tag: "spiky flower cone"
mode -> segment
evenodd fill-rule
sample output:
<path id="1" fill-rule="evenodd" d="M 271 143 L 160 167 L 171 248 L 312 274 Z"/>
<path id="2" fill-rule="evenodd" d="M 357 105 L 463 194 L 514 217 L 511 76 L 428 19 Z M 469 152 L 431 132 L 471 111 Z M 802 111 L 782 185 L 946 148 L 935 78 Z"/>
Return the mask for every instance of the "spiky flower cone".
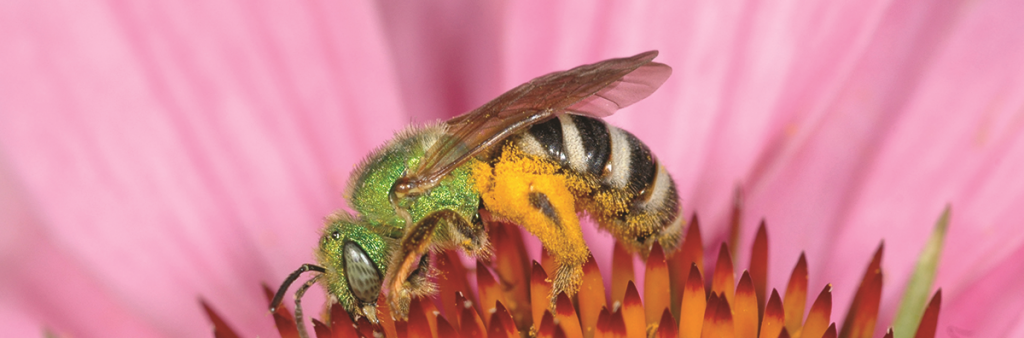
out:
<path id="1" fill-rule="evenodd" d="M 477 304 L 468 297 L 470 274 L 452 251 L 434 256 L 438 274 L 439 296 L 412 301 L 408 322 L 393 322 L 386 307 L 379 308 L 380 324 L 374 325 L 362 317 L 354 321 L 337 303 L 330 307 L 322 320 L 311 320 L 316 337 L 580 337 L 644 337 L 829 338 L 866 338 L 872 336 L 877 322 L 884 278 L 880 268 L 884 246 L 880 245 L 869 263 L 845 318 L 840 321 L 833 317 L 831 284 L 824 285 L 813 299 L 808 310 L 808 267 L 806 258 L 802 253 L 792 270 L 785 291 L 767 290 L 767 227 L 762 221 L 753 244 L 751 266 L 742 272 L 736 270 L 727 243 L 719 244 L 714 271 L 709 273 L 701 267 L 704 254 L 698 219 L 692 220 L 681 248 L 668 257 L 656 243 L 646 261 L 643 294 L 638 292 L 632 272 L 632 257 L 619 247 L 614 254 L 611 303 L 607 301 L 599 269 L 592 257 L 585 266 L 583 285 L 574 300 L 559 293 L 554 310 L 550 306 L 550 274 L 542 263 L 527 261 L 520 232 L 511 225 L 499 225 L 491 232 L 503 234 L 495 242 L 496 260 L 476 263 Z M 920 318 L 910 330 L 917 338 L 934 337 L 941 299 L 940 289 L 925 305 L 904 307 L 924 309 L 912 317 Z M 299 337 L 292 313 L 281 306 L 272 314 L 282 337 Z M 215 337 L 235 337 L 234 331 L 204 302 L 203 307 L 213 324 Z M 944 215 L 937 233 L 944 232 L 948 216 Z M 893 329 L 888 329 L 884 337 L 894 337 Z M 933 269 L 923 269 L 924 273 L 934 273 Z M 268 301 L 273 294 L 267 289 Z M 907 288 L 922 288 L 918 284 Z"/>

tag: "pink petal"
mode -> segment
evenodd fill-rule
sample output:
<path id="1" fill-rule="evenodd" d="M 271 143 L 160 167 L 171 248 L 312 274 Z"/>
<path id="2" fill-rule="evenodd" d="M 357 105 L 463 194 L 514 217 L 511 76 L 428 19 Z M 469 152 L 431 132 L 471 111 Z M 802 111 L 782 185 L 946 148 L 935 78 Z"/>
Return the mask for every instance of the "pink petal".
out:
<path id="1" fill-rule="evenodd" d="M 1012 122 L 1024 97 L 1023 68 L 1019 65 L 1024 49 L 1019 46 L 1020 34 L 1004 34 L 1017 30 L 1015 17 L 1024 7 L 1009 3 L 973 4 L 968 11 L 961 7 L 936 8 L 933 3 L 892 7 L 879 28 L 879 37 L 866 51 L 863 61 L 855 69 L 846 88 L 837 94 L 834 111 L 784 155 L 777 177 L 766 176 L 763 196 L 752 190 L 749 206 L 767 216 L 769 223 L 795 227 L 773 239 L 798 245 L 773 246 L 773 266 L 788 265 L 806 248 L 813 270 L 825 272 L 811 284 L 835 283 L 836 309 L 845 309 L 856 285 L 839 282 L 854 280 L 862 273 L 862 267 L 874 246 L 883 239 L 888 243 L 884 267 L 888 271 L 880 324 L 886 324 L 891 318 L 902 289 L 927 235 L 945 204 L 952 203 L 954 216 L 937 286 L 954 295 L 964 290 L 953 287 L 969 276 L 984 274 L 993 264 L 1021 246 L 1024 234 L 1015 230 L 1014 207 L 1022 203 L 1024 186 L 1016 174 L 1024 163 L 1020 123 Z M 774 284 L 785 281 L 778 273 L 772 277 Z M 992 312 L 991 316 L 1017 316 Z M 879 324 L 877 335 L 887 326 Z"/>
<path id="2" fill-rule="evenodd" d="M 710 247 L 723 238 L 732 187 L 742 182 L 748 200 L 743 243 L 750 243 L 757 220 L 767 216 L 771 241 L 770 286 L 781 287 L 800 250 L 808 251 L 812 286 L 834 282 L 837 309 L 844 309 L 870 253 L 881 239 L 888 240 L 883 318 L 891 314 L 896 297 L 936 217 L 947 202 L 954 206 L 951 233 L 937 283 L 945 289 L 957 327 L 998 334 L 1021 332 L 1019 297 L 999 297 L 984 288 L 1012 287 L 1022 268 L 1011 264 L 1024 243 L 1014 208 L 1024 200 L 1019 109 L 1022 100 L 1020 4 L 1005 0 L 956 3 L 910 2 L 693 3 L 609 4 L 488 3 L 397 6 L 391 3 L 346 6 L 317 2 L 300 6 L 245 2 L 90 6 L 13 1 L 0 7 L 0 169 L 1 194 L 2 221 L 1 269 L 18 273 L 0 277 L 0 286 L 11 298 L 0 298 L 0 313 L 23 312 L 3 327 L 42 323 L 75 335 L 93 335 L 100 329 L 133 335 L 197 336 L 208 332 L 195 298 L 203 296 L 247 336 L 271 332 L 256 280 L 274 283 L 312 255 L 308 252 L 323 215 L 343 204 L 340 194 L 352 164 L 407 122 L 443 118 L 467 111 L 519 83 L 551 71 L 657 48 L 675 72 L 660 91 L 608 119 L 643 138 L 676 179 L 686 212 L 700 211 Z M 597 250 L 598 261 L 608 273 L 610 257 Z M 737 266 L 746 266 L 747 245 L 741 245 Z M 587 231 L 587 240 L 609 237 Z"/>
<path id="3" fill-rule="evenodd" d="M 5 251 L 4 262 L 17 260 L 24 271 L 5 282 L 41 321 L 72 335 L 97 335 L 102 327 L 136 336 L 201 336 L 209 330 L 196 299 L 203 296 L 246 336 L 267 335 L 273 331 L 258 282 L 277 283 L 295 267 L 311 259 L 310 249 L 325 214 L 343 205 L 340 194 L 352 165 L 406 122 L 394 91 L 394 77 L 370 5 L 347 6 L 313 3 L 300 7 L 238 2 L 98 6 L 29 2 L 5 4 L 0 14 L 4 35 L 0 42 L 0 91 L 5 99 L 0 122 L 0 148 L 12 177 L 25 191 L 17 199 L 30 206 L 34 221 L 8 225 L 20 230 L 11 242 L 25 243 L 25 250 Z M 64 271 L 44 283 L 47 267 Z"/>
<path id="4" fill-rule="evenodd" d="M 1020 258 L 1024 253 L 1024 247 L 1020 247 L 1014 252 L 1000 261 L 990 270 L 983 274 L 974 274 L 951 285 L 947 283 L 950 287 L 962 290 L 956 298 L 943 302 L 939 324 L 940 336 L 957 337 L 973 336 L 978 337 L 1019 337 L 1024 331 L 1024 302 L 1020 301 L 1019 295 L 1024 294 L 1024 283 L 1020 283 L 1024 276 L 1024 270 L 1021 266 Z"/>
<path id="5" fill-rule="evenodd" d="M 503 24 L 506 14 L 505 3 L 489 1 L 473 2 L 451 1 L 416 2 L 407 3 L 386 1 L 379 4 L 380 16 L 394 60 L 403 102 L 409 110 L 411 118 L 417 122 L 427 122 L 439 119 L 446 119 L 469 111 L 496 97 L 510 87 L 500 86 L 502 75 Z"/>
<path id="6" fill-rule="evenodd" d="M 1013 231 L 1012 206 L 1021 205 L 1022 185 L 1018 146 L 1020 123 L 1013 115 L 1020 107 L 1021 54 L 1017 4 L 1005 1 L 968 4 L 919 2 L 853 2 L 820 8 L 817 2 L 774 7 L 750 5 L 721 8 L 699 4 L 674 9 L 672 4 L 630 7 L 524 5 L 513 10 L 509 46 L 530 46 L 527 52 L 506 56 L 512 73 L 534 74 L 651 48 L 663 51 L 658 61 L 670 64 L 676 71 L 663 88 L 649 98 L 609 119 L 645 139 L 674 175 L 687 211 L 699 211 L 718 240 L 723 239 L 732 184 L 742 183 L 746 187 L 748 220 L 742 243 L 750 243 L 757 219 L 767 217 L 772 236 L 771 285 L 784 286 L 787 269 L 805 249 L 812 262 L 812 284 L 836 283 L 837 309 L 844 309 L 871 252 L 883 238 L 890 242 L 885 262 L 892 278 L 887 283 L 883 316 L 890 315 L 922 244 L 946 202 L 953 204 L 955 218 L 943 270 L 970 266 L 983 273 L 997 261 L 987 257 L 1002 257 L 1019 247 L 1024 233 Z M 941 274 L 938 286 L 955 284 L 962 274 Z M 739 256 L 744 267 L 748 248 L 743 245 Z M 594 252 L 605 266 L 609 260 L 602 252 Z M 608 52 L 625 46 L 640 46 L 633 50 Z"/>

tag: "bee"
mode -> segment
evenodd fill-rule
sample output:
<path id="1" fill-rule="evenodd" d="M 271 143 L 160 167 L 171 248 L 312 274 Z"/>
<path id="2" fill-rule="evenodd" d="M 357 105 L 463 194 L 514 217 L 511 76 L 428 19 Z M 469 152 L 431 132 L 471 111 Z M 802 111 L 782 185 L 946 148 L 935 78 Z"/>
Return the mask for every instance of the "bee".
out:
<path id="1" fill-rule="evenodd" d="M 328 217 L 315 252 L 317 264 L 304 264 L 284 281 L 270 305 L 273 312 L 292 283 L 304 272 L 316 273 L 296 291 L 296 322 L 303 329 L 300 301 L 306 289 L 318 282 L 324 287 L 331 303 L 339 303 L 351 314 L 376 322 L 378 300 L 386 300 L 393 317 L 406 319 L 411 298 L 432 295 L 437 289 L 430 279 L 429 251 L 458 248 L 475 257 L 488 257 L 487 223 L 499 221 L 517 224 L 538 238 L 557 264 L 552 283 L 552 300 L 559 293 L 576 294 L 582 279 L 582 268 L 590 253 L 583 239 L 578 215 L 583 212 L 630 250 L 646 255 L 656 241 L 669 253 L 678 247 L 683 221 L 673 180 L 644 144 L 632 134 L 599 119 L 649 96 L 670 76 L 671 67 L 652 61 L 659 54 L 653 50 L 626 58 L 611 59 L 541 76 L 511 90 L 475 110 L 440 123 L 408 129 L 371 153 L 352 173 L 345 197 L 354 213 L 340 211 Z"/>

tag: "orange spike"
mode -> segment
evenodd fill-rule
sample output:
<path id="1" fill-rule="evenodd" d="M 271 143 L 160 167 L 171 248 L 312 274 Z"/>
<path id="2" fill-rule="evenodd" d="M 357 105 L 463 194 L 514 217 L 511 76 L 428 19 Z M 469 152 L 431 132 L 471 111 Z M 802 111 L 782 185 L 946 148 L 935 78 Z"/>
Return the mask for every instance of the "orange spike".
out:
<path id="1" fill-rule="evenodd" d="M 489 321 L 492 324 L 488 326 L 487 335 L 488 338 L 514 338 L 508 334 L 497 312 L 492 312 Z"/>
<path id="2" fill-rule="evenodd" d="M 287 319 L 275 312 L 273 315 L 275 322 L 275 326 L 277 327 L 281 337 L 286 338 L 296 338 L 300 337 L 295 321 Z"/>
<path id="3" fill-rule="evenodd" d="M 373 326 L 366 317 L 360 317 L 357 321 L 357 328 L 360 334 L 364 337 L 372 337 L 375 331 Z M 431 317 L 428 313 L 427 317 L 429 318 Z M 437 335 L 433 331 L 432 334 Z"/>
<path id="4" fill-rule="evenodd" d="M 724 338 L 731 338 L 735 337 L 735 330 L 730 305 L 724 297 L 720 297 L 714 316 L 712 318 L 711 324 L 712 330 L 710 330 L 713 334 L 709 337 Z"/>
<path id="5" fill-rule="evenodd" d="M 491 226 L 490 237 L 494 251 L 492 266 L 501 284 L 502 290 L 508 290 L 502 302 L 520 327 L 529 327 L 532 319 L 531 313 L 529 289 L 515 286 L 528 285 L 528 274 L 530 270 L 530 262 L 523 242 L 522 235 L 518 227 L 511 224 L 501 223 L 497 226 Z"/>
<path id="6" fill-rule="evenodd" d="M 599 314 L 598 319 L 595 326 L 595 337 L 599 338 L 610 337 L 611 316 L 607 308 L 602 308 Z"/>
<path id="7" fill-rule="evenodd" d="M 839 338 L 848 338 L 852 337 L 850 334 L 853 327 L 854 316 L 859 313 L 858 309 L 866 291 L 865 289 L 873 278 L 876 272 L 880 272 L 880 267 L 881 261 L 884 251 L 884 242 L 879 245 L 876 251 L 864 274 L 848 310 L 839 333 Z"/>
<path id="8" fill-rule="evenodd" d="M 213 324 L 214 334 L 215 338 L 237 338 L 238 336 L 232 328 L 202 299 L 198 300 L 207 316 Z M 270 301 L 273 297 L 272 294 L 268 300 L 268 306 Z M 270 290 L 264 284 L 264 290 Z M 275 311 L 275 322 L 277 315 Z M 284 309 L 282 305 L 279 309 Z M 282 333 L 282 337 L 287 337 Z M 297 336 L 297 330 L 294 335 Z"/>
<path id="9" fill-rule="evenodd" d="M 834 323 L 831 323 L 830 325 L 825 332 L 821 337 L 824 338 L 837 338 L 837 331 L 836 327 Z"/>
<path id="10" fill-rule="evenodd" d="M 449 322 L 457 332 L 461 328 L 461 324 L 462 316 L 461 310 L 462 310 L 460 305 L 457 305 L 451 308 L 453 312 L 449 315 L 450 319 Z M 455 304 L 459 304 L 458 298 L 452 302 Z M 460 292 L 456 295 L 461 294 Z"/>
<path id="11" fill-rule="evenodd" d="M 633 255 L 629 254 L 622 245 L 616 242 L 613 251 L 612 276 L 612 298 L 613 308 L 615 303 L 621 303 L 625 294 L 627 284 L 634 280 L 633 263 Z"/>
<path id="12" fill-rule="evenodd" d="M 707 300 L 705 296 L 704 282 L 698 267 L 695 263 L 691 263 L 690 271 L 684 288 L 681 302 L 679 327 L 678 331 L 681 338 L 695 338 L 700 337 L 703 325 L 703 320 L 707 306 Z"/>
<path id="13" fill-rule="evenodd" d="M 724 296 L 729 303 L 734 303 L 735 277 L 732 261 L 726 244 L 722 243 L 712 280 L 712 292 L 718 293 Z"/>
<path id="14" fill-rule="evenodd" d="M 408 337 L 407 332 L 408 332 L 407 328 L 408 322 L 406 321 L 397 321 L 395 322 L 397 334 L 396 338 L 397 337 Z"/>
<path id="15" fill-rule="evenodd" d="M 865 275 L 862 279 L 861 284 L 862 286 L 867 284 L 873 277 L 873 273 L 880 270 L 881 263 L 884 252 L 884 242 L 879 244 L 879 246 L 876 250 L 868 267 L 865 271 Z"/>
<path id="16" fill-rule="evenodd" d="M 596 263 L 591 255 L 583 267 L 584 275 L 580 290 L 577 296 L 579 308 L 580 319 L 582 326 L 582 331 L 585 338 L 593 338 L 595 333 L 596 326 L 601 309 L 607 306 L 604 289 L 603 279 Z"/>
<path id="17" fill-rule="evenodd" d="M 716 292 L 712 292 L 708 298 L 707 303 L 707 307 L 704 313 L 701 335 L 702 338 L 712 337 L 719 332 L 716 332 L 717 327 L 712 323 L 716 315 L 719 304 L 722 298 Z"/>
<path id="18" fill-rule="evenodd" d="M 436 279 L 438 286 L 440 299 L 443 312 L 446 317 L 452 320 L 452 324 L 458 328 L 459 315 L 461 311 L 455 301 L 455 296 L 458 291 L 464 294 L 470 294 L 470 287 L 467 279 L 468 273 L 467 269 L 461 262 L 456 252 L 452 250 L 446 250 L 442 253 L 435 255 L 435 263 L 437 271 L 437 275 Z"/>
<path id="19" fill-rule="evenodd" d="M 630 337 L 628 334 L 627 325 L 624 318 L 622 311 L 616 311 L 610 315 L 610 321 L 609 329 L 610 335 L 607 337 L 622 338 Z"/>
<path id="20" fill-rule="evenodd" d="M 274 312 L 272 313 L 275 321 L 275 325 L 282 337 L 298 337 L 297 327 L 290 311 L 282 304 L 276 308 Z M 274 296 L 274 292 L 267 286 L 263 283 L 262 288 L 268 303 L 271 302 Z"/>
<path id="21" fill-rule="evenodd" d="M 354 338 L 358 337 L 355 325 L 350 316 L 344 309 L 340 303 L 333 303 L 330 307 L 330 324 L 332 332 L 335 338 Z M 387 318 L 390 318 L 390 313 L 388 313 Z"/>
<path id="22" fill-rule="evenodd" d="M 545 311 L 539 323 L 537 330 L 537 338 L 548 337 L 553 337 L 555 329 L 554 318 L 550 311 Z"/>
<path id="23" fill-rule="evenodd" d="M 749 271 L 750 273 L 757 299 L 759 318 L 763 315 L 763 311 L 766 299 L 768 263 L 768 242 L 765 219 L 762 219 L 756 234 L 752 247 Z"/>
<path id="24" fill-rule="evenodd" d="M 473 305 L 471 301 L 467 300 L 461 293 L 457 293 L 456 300 L 462 305 L 460 326 L 460 330 L 459 330 L 464 337 L 483 337 L 487 331 L 484 323 L 478 312 Z"/>
<path id="25" fill-rule="evenodd" d="M 773 289 L 766 306 L 764 313 L 764 317 L 761 324 L 760 333 L 759 337 L 764 338 L 777 337 L 780 333 L 784 326 L 784 310 L 782 302 L 777 290 Z"/>
<path id="26" fill-rule="evenodd" d="M 758 306 L 752 278 L 748 272 L 744 271 L 737 286 L 735 297 L 735 306 L 733 306 L 734 315 L 733 320 L 735 328 L 735 336 L 739 338 L 756 338 L 758 331 Z"/>
<path id="27" fill-rule="evenodd" d="M 669 308 L 664 309 L 656 331 L 656 338 L 676 338 L 678 335 L 677 327 L 674 319 Z"/>
<path id="28" fill-rule="evenodd" d="M 275 321 L 275 325 L 278 329 L 279 332 L 282 337 L 299 337 L 297 329 L 296 324 L 294 320 L 290 320 L 275 312 L 273 315 Z"/>
<path id="29" fill-rule="evenodd" d="M 414 297 L 411 302 L 408 317 L 408 321 L 406 327 L 406 336 L 412 338 L 431 338 L 435 336 L 428 322 L 427 314 L 422 311 L 422 305 L 420 305 L 420 299 Z"/>
<path id="30" fill-rule="evenodd" d="M 893 330 L 894 329 L 890 328 L 888 330 L 887 328 L 886 334 L 882 337 L 885 338 L 893 338 L 894 336 Z"/>
<path id="31" fill-rule="evenodd" d="M 820 337 L 825 333 L 831 321 L 830 317 L 832 305 L 832 298 L 831 294 L 832 288 L 831 284 L 827 284 L 822 290 L 814 302 L 809 312 L 806 320 L 802 328 L 801 337 Z"/>
<path id="32" fill-rule="evenodd" d="M 783 328 L 778 337 L 781 338 L 790 338 L 790 336 L 787 329 L 785 328 Z"/>
<path id="33" fill-rule="evenodd" d="M 495 307 L 497 302 L 506 303 L 505 295 L 496 281 L 494 277 L 482 263 L 478 261 L 477 264 L 476 271 L 478 282 L 478 292 L 481 302 L 480 307 L 483 313 L 489 314 Z M 489 321 L 484 324 L 490 325 Z"/>
<path id="34" fill-rule="evenodd" d="M 391 310 L 387 304 L 387 299 L 382 292 L 378 298 L 377 296 L 377 320 L 380 321 L 373 330 L 379 331 L 383 331 L 386 337 L 397 337 L 398 335 L 395 330 L 394 321 L 391 317 Z M 332 331 L 336 332 L 334 336 L 338 336 L 337 330 L 332 327 Z M 332 312 L 332 319 L 334 314 L 333 312 Z"/>
<path id="35" fill-rule="evenodd" d="M 542 248 L 541 257 L 541 265 L 544 269 L 544 271 L 556 271 L 557 267 L 557 264 L 554 259 L 546 249 Z"/>
<path id="36" fill-rule="evenodd" d="M 804 309 L 806 305 L 808 282 L 808 271 L 806 259 L 804 253 L 801 253 L 797 263 L 792 272 L 786 291 L 784 299 L 785 320 L 786 320 L 785 326 L 788 332 L 798 332 L 802 326 Z"/>
<path id="37" fill-rule="evenodd" d="M 375 330 L 379 331 L 383 330 L 386 337 L 397 337 L 398 335 L 394 326 L 394 319 L 391 318 L 391 310 L 387 304 L 387 299 L 382 292 L 381 294 L 377 299 L 377 319 L 379 322 Z"/>
<path id="38" fill-rule="evenodd" d="M 462 314 L 464 308 L 472 308 L 474 303 L 466 299 L 463 292 L 455 292 L 455 298 L 453 302 L 453 312 L 452 316 L 456 317 L 451 322 L 456 329 L 461 329 L 461 325 L 463 317 Z"/>
<path id="39" fill-rule="evenodd" d="M 731 211 L 728 243 L 729 247 L 734 248 L 734 249 L 739 247 L 738 242 L 740 235 L 742 222 L 743 206 L 743 197 L 742 192 L 739 186 L 736 186 L 734 190 L 733 201 Z"/>
<path id="40" fill-rule="evenodd" d="M 619 311 L 622 315 L 626 327 L 627 337 L 646 337 L 646 324 L 644 308 L 640 297 L 634 283 L 630 281 L 627 286 L 622 306 Z"/>
<path id="41" fill-rule="evenodd" d="M 314 318 L 311 320 L 313 324 L 315 334 L 319 338 L 332 338 L 333 334 L 330 329 L 327 325 Z"/>
<path id="42" fill-rule="evenodd" d="M 544 313 L 550 310 L 550 304 L 551 284 L 547 279 L 547 275 L 543 267 L 534 260 L 532 266 L 530 289 L 532 314 L 532 322 L 535 326 L 540 323 Z"/>
<path id="43" fill-rule="evenodd" d="M 668 268 L 663 251 L 660 244 L 655 242 L 651 251 L 647 259 L 645 271 L 645 290 L 644 295 L 645 315 L 647 319 L 647 325 L 651 326 L 658 323 L 660 312 L 666 308 L 671 306 L 671 301 L 670 297 L 665 297 L 665 291 L 670 289 Z"/>
<path id="44" fill-rule="evenodd" d="M 499 325 L 504 328 L 505 332 L 507 333 L 508 337 L 513 338 L 519 337 L 519 332 L 516 325 L 514 319 L 509 311 L 505 307 L 501 302 L 497 302 L 495 309 L 495 314 L 501 321 L 500 323 L 496 323 L 492 321 L 492 326 L 496 326 Z"/>
<path id="45" fill-rule="evenodd" d="M 488 337 L 502 337 L 515 338 L 511 333 L 515 326 L 512 323 L 511 315 L 507 311 L 502 303 L 498 302 L 491 313 L 488 328 Z"/>
<path id="46" fill-rule="evenodd" d="M 428 298 L 421 298 L 420 305 L 423 312 L 426 315 L 427 321 L 430 326 L 432 334 L 436 336 L 437 334 L 437 317 L 439 312 L 435 304 L 432 299 Z"/>
<path id="47" fill-rule="evenodd" d="M 680 310 L 680 303 L 682 298 L 683 288 L 688 278 L 691 265 L 696 264 L 699 271 L 703 271 L 703 246 L 697 217 L 695 213 L 691 219 L 683 242 L 679 249 L 667 259 L 670 271 L 672 307 L 672 311 L 675 316 L 679 318 Z"/>
<path id="48" fill-rule="evenodd" d="M 556 310 L 555 318 L 562 329 L 563 333 L 566 337 L 578 338 L 582 338 L 583 334 L 581 329 L 579 320 L 574 310 L 572 302 L 566 294 L 561 293 L 557 296 L 555 312 Z"/>
<path id="49" fill-rule="evenodd" d="M 554 333 L 553 338 L 567 338 L 567 337 L 564 332 L 560 326 L 556 326 L 555 329 Z"/>
<path id="50" fill-rule="evenodd" d="M 933 296 L 926 308 L 918 327 L 914 338 L 933 338 L 936 332 L 938 317 L 941 305 L 942 291 L 940 288 Z"/>
<path id="51" fill-rule="evenodd" d="M 278 308 L 274 311 L 279 314 L 283 317 L 289 320 L 293 320 L 291 312 L 285 308 L 282 300 L 282 304 L 278 306 Z M 265 298 L 269 304 L 272 300 L 275 295 L 273 290 L 269 288 L 266 284 L 261 284 L 262 289 Z M 200 300 L 201 304 L 204 300 Z"/>
<path id="52" fill-rule="evenodd" d="M 462 337 L 445 318 L 441 316 L 438 316 L 437 321 L 437 337 L 453 338 L 457 338 Z"/>
<path id="53" fill-rule="evenodd" d="M 883 276 L 881 270 L 875 270 L 874 276 L 866 285 L 862 285 L 858 293 L 862 296 L 856 302 L 856 307 L 851 307 L 850 311 L 853 313 L 852 320 L 841 329 L 840 333 L 840 337 L 859 338 L 870 338 L 877 322 L 877 316 L 879 308 L 882 289 Z"/>

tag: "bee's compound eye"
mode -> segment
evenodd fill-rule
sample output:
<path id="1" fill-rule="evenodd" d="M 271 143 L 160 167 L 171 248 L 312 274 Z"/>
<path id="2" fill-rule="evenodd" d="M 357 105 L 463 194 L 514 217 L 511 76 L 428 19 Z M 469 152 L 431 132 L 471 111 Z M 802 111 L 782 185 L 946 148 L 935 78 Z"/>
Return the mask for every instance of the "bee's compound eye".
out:
<path id="1" fill-rule="evenodd" d="M 347 278 L 350 289 L 355 297 L 365 303 L 375 303 L 380 293 L 382 285 L 382 280 L 381 275 L 372 261 L 359 245 L 353 242 L 347 242 L 343 248 L 343 253 L 345 265 L 345 274 Z"/>
<path id="2" fill-rule="evenodd" d="M 340 238 L 340 233 L 337 231 L 333 231 L 331 234 L 332 239 L 336 240 Z"/>

